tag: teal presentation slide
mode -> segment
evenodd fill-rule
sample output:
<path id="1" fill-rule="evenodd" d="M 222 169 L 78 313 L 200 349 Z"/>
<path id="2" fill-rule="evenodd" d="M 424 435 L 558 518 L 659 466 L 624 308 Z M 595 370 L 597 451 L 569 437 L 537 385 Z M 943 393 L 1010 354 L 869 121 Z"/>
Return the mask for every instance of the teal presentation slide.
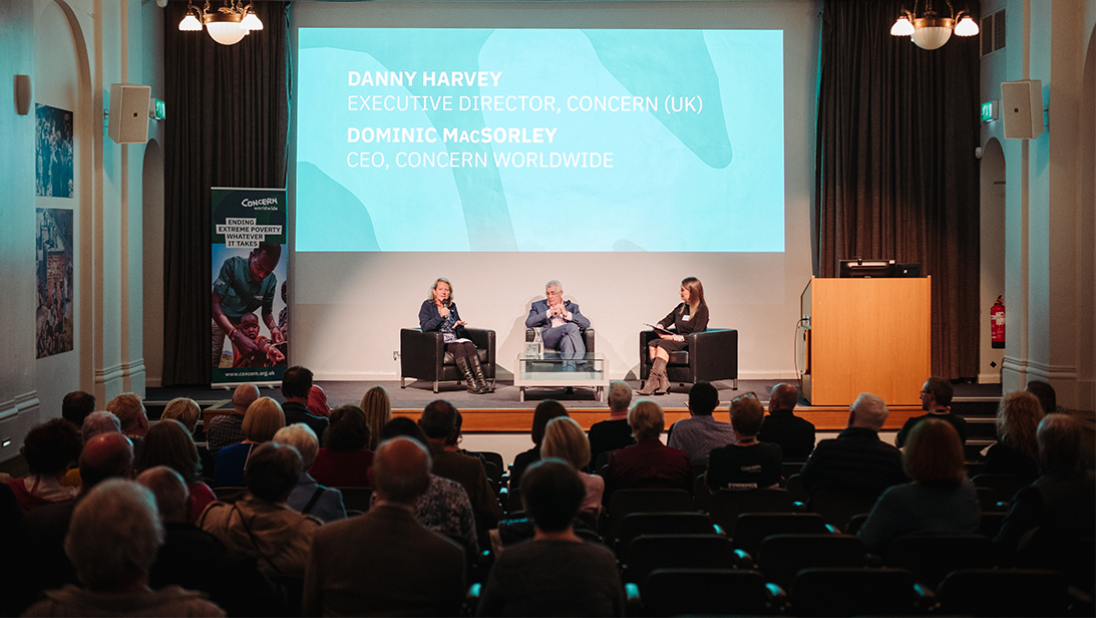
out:
<path id="1" fill-rule="evenodd" d="M 684 252 L 784 252 L 784 147 L 783 32 L 778 30 L 742 30 L 299 28 L 298 55 L 295 221 L 297 251 L 429 252 L 450 251 L 598 252 L 621 251 Z"/>

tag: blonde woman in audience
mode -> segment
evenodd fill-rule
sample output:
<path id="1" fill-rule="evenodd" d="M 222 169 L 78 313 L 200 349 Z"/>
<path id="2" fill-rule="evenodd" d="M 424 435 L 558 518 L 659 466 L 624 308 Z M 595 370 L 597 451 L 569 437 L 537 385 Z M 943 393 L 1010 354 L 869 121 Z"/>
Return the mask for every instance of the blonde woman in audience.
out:
<path id="1" fill-rule="evenodd" d="M 1022 390 L 1006 394 L 1001 400 L 996 419 L 997 431 L 997 443 L 991 446 L 985 456 L 982 473 L 993 474 L 1012 474 L 1022 476 L 1033 481 L 1039 476 L 1038 451 L 1036 436 L 1037 426 L 1045 414 L 1036 395 Z"/>
<path id="2" fill-rule="evenodd" d="M 216 495 L 202 480 L 198 451 L 189 431 L 179 421 L 168 419 L 154 424 L 146 433 L 143 444 L 134 461 L 134 469 L 135 475 L 159 465 L 168 466 L 180 474 L 187 483 L 189 493 L 188 504 L 188 522 L 194 523 L 208 504 L 216 500 Z"/>
<path id="3" fill-rule="evenodd" d="M 980 526 L 981 509 L 976 488 L 966 476 L 962 444 L 957 430 L 948 422 L 935 419 L 926 419 L 915 426 L 911 432 L 903 454 L 903 462 L 906 473 L 914 482 L 891 487 L 881 495 L 858 534 L 870 552 L 881 554 L 892 540 L 901 536 L 923 534 L 974 534 Z"/>
<path id="4" fill-rule="evenodd" d="M 193 399 L 182 397 L 173 399 L 169 402 L 160 416 L 160 420 L 175 420 L 181 423 L 193 437 L 196 431 L 197 423 L 201 413 L 200 407 Z M 197 445 L 202 477 L 212 479 L 214 475 L 215 460 L 213 456 L 205 446 Z"/>
<path id="5" fill-rule="evenodd" d="M 569 463 L 576 471 L 585 488 L 586 494 L 578 511 L 592 514 L 595 521 L 599 515 L 605 484 L 603 477 L 580 472 L 590 461 L 590 445 L 587 437 L 578 422 L 569 417 L 558 417 L 548 422 L 541 447 L 542 459 L 557 458 Z"/>
<path id="6" fill-rule="evenodd" d="M 307 471 L 315 460 L 319 447 L 318 438 L 313 430 L 305 424 L 297 423 L 280 429 L 273 437 L 274 442 L 291 446 L 297 449 L 302 459 L 303 470 L 297 484 L 286 502 L 287 506 L 301 513 L 313 515 L 326 523 L 347 518 L 341 492 L 337 489 L 319 485 Z"/>
<path id="7" fill-rule="evenodd" d="M 374 386 L 367 391 L 361 401 L 360 407 L 364 413 L 371 431 L 371 437 L 368 449 L 375 451 L 379 443 L 378 437 L 383 427 L 392 419 L 391 404 L 387 391 L 381 386 Z"/>
<path id="8" fill-rule="evenodd" d="M 245 438 L 243 442 L 226 447 L 219 451 L 216 458 L 215 487 L 243 487 L 246 483 L 244 474 L 253 450 L 260 444 L 271 440 L 277 431 L 285 426 L 285 416 L 278 402 L 268 397 L 263 397 L 254 401 L 248 408 L 244 416 L 242 427 Z"/>

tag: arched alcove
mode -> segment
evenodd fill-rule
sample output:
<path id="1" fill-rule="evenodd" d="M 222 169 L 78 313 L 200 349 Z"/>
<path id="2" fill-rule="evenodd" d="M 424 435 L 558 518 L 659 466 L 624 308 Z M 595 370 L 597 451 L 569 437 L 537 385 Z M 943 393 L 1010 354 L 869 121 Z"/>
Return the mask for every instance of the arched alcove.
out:
<path id="1" fill-rule="evenodd" d="M 980 167 L 980 314 L 980 354 L 979 383 L 1000 383 L 1000 370 L 1004 355 L 1004 349 L 993 349 L 990 339 L 990 310 L 997 297 L 1005 294 L 1005 241 L 1006 161 L 1001 143 L 995 138 L 990 138 L 984 147 Z"/>

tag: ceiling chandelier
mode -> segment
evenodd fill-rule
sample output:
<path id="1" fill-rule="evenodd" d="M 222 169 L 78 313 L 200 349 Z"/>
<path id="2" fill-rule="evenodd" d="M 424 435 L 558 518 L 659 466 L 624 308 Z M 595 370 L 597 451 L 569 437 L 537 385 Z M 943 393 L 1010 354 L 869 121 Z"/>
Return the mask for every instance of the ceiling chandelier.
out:
<path id="1" fill-rule="evenodd" d="M 188 0 L 187 14 L 178 26 L 180 31 L 202 31 L 203 24 L 211 38 L 223 45 L 234 45 L 253 30 L 263 30 L 263 24 L 254 12 L 250 0 L 245 7 L 244 0 L 223 0 L 223 6 L 216 10 L 211 9 L 209 0 L 205 1 L 204 8 L 200 10 Z"/>
<path id="2" fill-rule="evenodd" d="M 932 0 L 926 0 L 926 6 L 922 17 L 916 17 L 917 4 L 915 0 L 913 13 L 902 7 L 902 13 L 891 28 L 890 34 L 894 36 L 911 36 L 912 42 L 922 49 L 933 50 L 942 47 L 950 38 L 953 32 L 958 36 L 973 36 L 979 34 L 979 29 L 967 10 L 960 10 L 957 14 L 948 0 L 947 4 L 951 13 L 951 17 L 938 17 L 933 8 Z"/>

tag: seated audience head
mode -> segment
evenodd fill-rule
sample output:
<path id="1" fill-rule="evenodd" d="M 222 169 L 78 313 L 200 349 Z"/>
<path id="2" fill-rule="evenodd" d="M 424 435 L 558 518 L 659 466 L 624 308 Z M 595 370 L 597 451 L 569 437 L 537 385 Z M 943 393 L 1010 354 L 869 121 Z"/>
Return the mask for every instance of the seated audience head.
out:
<path id="1" fill-rule="evenodd" d="M 36 426 L 28 433 L 20 450 L 25 460 L 31 474 L 52 477 L 61 477 L 80 457 L 84 444 L 80 432 L 66 419 L 57 418 Z"/>
<path id="2" fill-rule="evenodd" d="M 696 383 L 690 388 L 688 401 L 687 405 L 691 413 L 696 416 L 711 416 L 716 408 L 719 404 L 719 398 L 718 391 L 714 386 L 707 382 L 702 381 Z"/>
<path id="3" fill-rule="evenodd" d="M 324 433 L 324 448 L 335 451 L 356 451 L 368 448 L 371 437 L 371 431 L 364 411 L 356 405 L 345 405 L 337 408 L 331 412 L 329 426 Z"/>
<path id="4" fill-rule="evenodd" d="M 921 392 L 922 404 L 922 408 L 927 411 L 935 409 L 939 409 L 949 407 L 952 401 L 954 390 L 950 381 L 945 378 L 934 376 L 928 379 L 924 384 Z"/>
<path id="5" fill-rule="evenodd" d="M 273 437 L 273 442 L 291 446 L 296 448 L 302 460 L 302 467 L 305 472 L 312 466 L 318 453 L 319 447 L 319 441 L 313 429 L 304 423 L 295 423 L 278 430 Z"/>
<path id="6" fill-rule="evenodd" d="M 997 434 L 1000 441 L 1015 450 L 1033 459 L 1038 458 L 1038 449 L 1036 435 L 1038 424 L 1045 414 L 1038 399 L 1033 393 L 1022 391 L 1016 391 L 1006 394 L 1001 400 L 996 417 Z"/>
<path id="7" fill-rule="evenodd" d="M 381 442 L 400 436 L 413 438 L 422 444 L 428 444 L 428 439 L 419 424 L 408 418 L 404 417 L 398 417 L 392 419 L 381 428 L 379 438 Z"/>
<path id="8" fill-rule="evenodd" d="M 245 476 L 249 492 L 258 499 L 271 503 L 284 503 L 298 482 L 303 471 L 302 457 L 294 447 L 274 442 L 265 442 L 255 449 L 248 461 Z"/>
<path id="9" fill-rule="evenodd" d="M 532 463 L 522 475 L 521 482 L 522 500 L 526 514 L 531 518 L 538 529 L 545 532 L 562 532 L 568 530 L 586 495 L 585 487 L 577 473 L 569 463 L 560 459 L 548 458 Z"/>
<path id="10" fill-rule="evenodd" d="M 585 433 L 577 421 L 565 416 L 552 419 L 547 425 L 540 452 L 543 458 L 556 458 L 567 462 L 577 470 L 582 468 L 589 464 L 591 457 L 590 443 Z"/>
<path id="11" fill-rule="evenodd" d="M 280 404 L 276 401 L 267 397 L 261 397 L 252 403 L 245 414 L 241 427 L 246 439 L 258 443 L 269 441 L 279 429 L 285 426 L 285 417 Z"/>
<path id="12" fill-rule="evenodd" d="M 93 438 L 103 433 L 121 433 L 121 423 L 117 416 L 110 412 L 104 411 L 91 412 L 85 419 L 81 430 L 85 444 Z"/>
<path id="13" fill-rule="evenodd" d="M 770 413 L 777 410 L 790 410 L 794 409 L 798 402 L 798 392 L 796 386 L 786 383 L 779 383 L 773 387 L 770 394 L 769 409 Z"/>
<path id="14" fill-rule="evenodd" d="M 411 438 L 397 437 L 382 442 L 375 454 L 373 465 L 375 489 L 378 499 L 401 504 L 413 504 L 417 498 L 427 490 L 430 482 L 431 457 L 427 448 L 421 443 Z"/>
<path id="15" fill-rule="evenodd" d="M 1057 411 L 1056 392 L 1052 385 L 1044 381 L 1036 380 L 1027 382 L 1026 391 L 1036 396 L 1041 404 L 1044 414 L 1050 414 Z"/>
<path id="16" fill-rule="evenodd" d="M 653 401 L 645 399 L 641 399 L 634 404 L 628 413 L 628 423 L 636 440 L 651 439 L 658 439 L 664 428 L 664 413 L 661 407 Z"/>
<path id="17" fill-rule="evenodd" d="M 386 390 L 381 386 L 374 386 L 367 391 L 363 397 L 360 406 L 364 412 L 371 430 L 371 439 L 369 448 L 374 451 L 380 443 L 379 435 L 381 428 L 392 419 L 390 398 Z"/>
<path id="18" fill-rule="evenodd" d="M 122 432 L 128 435 L 143 436 L 149 425 L 145 409 L 139 396 L 132 393 L 126 393 L 117 396 L 107 404 L 107 410 L 115 414 L 120 419 Z"/>
<path id="19" fill-rule="evenodd" d="M 307 405 L 307 401 L 313 382 L 313 373 L 308 369 L 302 366 L 289 367 L 284 373 L 280 391 L 287 400 L 298 400 Z"/>
<path id="20" fill-rule="evenodd" d="M 876 395 L 864 392 L 860 394 L 851 407 L 848 427 L 867 428 L 878 432 L 881 428 L 889 415 L 889 411 L 884 401 Z"/>
<path id="21" fill-rule="evenodd" d="M 323 417 L 328 417 L 330 414 L 330 409 L 325 391 L 319 386 L 314 384 L 309 391 L 308 406 L 308 412 L 314 416 Z"/>
<path id="22" fill-rule="evenodd" d="M 1068 477 L 1076 475 L 1082 468 L 1082 432 L 1077 420 L 1068 414 L 1060 413 L 1047 414 L 1040 422 L 1037 431 L 1038 451 L 1045 473 Z"/>
<path id="23" fill-rule="evenodd" d="M 62 401 L 62 418 L 68 421 L 78 428 L 81 428 L 86 417 L 94 411 L 96 400 L 94 396 L 83 391 L 78 390 L 66 394 Z"/>
<path id="24" fill-rule="evenodd" d="M 432 441 L 444 441 L 450 436 L 455 426 L 457 410 L 450 402 L 443 400 L 436 400 L 426 405 L 418 423 L 428 439 Z"/>
<path id="25" fill-rule="evenodd" d="M 550 399 L 546 399 L 539 403 L 535 408 L 531 431 L 531 436 L 534 443 L 538 447 L 542 444 L 546 427 L 549 421 L 556 418 L 568 416 L 566 409 L 560 402 Z"/>
<path id="26" fill-rule="evenodd" d="M 138 473 L 156 466 L 165 465 L 170 467 L 180 474 L 188 483 L 201 483 L 201 464 L 196 446 L 189 431 L 177 420 L 163 420 L 151 427 L 146 434 L 141 447 L 138 451 L 133 469 Z"/>
<path id="27" fill-rule="evenodd" d="M 461 414 L 458 409 L 455 416 L 454 425 L 453 430 L 447 438 L 445 442 L 445 447 L 457 447 L 462 439 L 461 431 L 462 432 L 463 419 Z"/>
<path id="28" fill-rule="evenodd" d="M 750 392 L 734 397 L 730 405 L 730 418 L 732 426 L 739 439 L 756 437 L 759 432 L 764 420 L 764 410 L 755 393 Z"/>
<path id="29" fill-rule="evenodd" d="M 65 551 L 75 567 L 79 580 L 92 592 L 109 592 L 144 585 L 148 574 L 164 538 L 164 534 L 154 496 L 150 490 L 130 480 L 111 479 L 98 484 L 75 506 L 65 543 Z"/>
<path id="30" fill-rule="evenodd" d="M 134 459 L 134 450 L 131 440 L 120 432 L 109 432 L 95 436 L 86 443 L 80 457 L 79 467 L 82 484 L 81 492 L 85 493 L 101 481 L 111 478 L 127 478 L 131 475 Z"/>
<path id="31" fill-rule="evenodd" d="M 628 411 L 633 395 L 633 390 L 625 381 L 615 380 L 610 383 L 607 398 L 611 414 L 615 414 L 624 413 Z"/>
<path id="32" fill-rule="evenodd" d="M 195 432 L 201 411 L 198 405 L 193 399 L 182 397 L 172 400 L 168 403 L 160 417 L 160 421 L 169 420 L 175 420 L 179 422 L 192 434 Z"/>
<path id="33" fill-rule="evenodd" d="M 160 465 L 145 470 L 135 477 L 136 482 L 149 489 L 154 494 L 161 522 L 166 523 L 186 523 L 188 519 L 188 509 L 189 491 L 186 483 L 181 475 L 169 466 Z"/>
<path id="34" fill-rule="evenodd" d="M 253 384 L 241 384 L 235 390 L 232 399 L 232 403 L 234 407 L 234 413 L 243 415 L 254 401 L 261 397 L 258 388 Z"/>
<path id="35" fill-rule="evenodd" d="M 903 453 L 903 463 L 906 475 L 916 483 L 924 485 L 938 485 L 948 487 L 958 487 L 966 477 L 966 471 L 962 444 L 957 431 L 951 423 L 937 419 L 926 419 L 916 425 L 911 432 Z"/>

